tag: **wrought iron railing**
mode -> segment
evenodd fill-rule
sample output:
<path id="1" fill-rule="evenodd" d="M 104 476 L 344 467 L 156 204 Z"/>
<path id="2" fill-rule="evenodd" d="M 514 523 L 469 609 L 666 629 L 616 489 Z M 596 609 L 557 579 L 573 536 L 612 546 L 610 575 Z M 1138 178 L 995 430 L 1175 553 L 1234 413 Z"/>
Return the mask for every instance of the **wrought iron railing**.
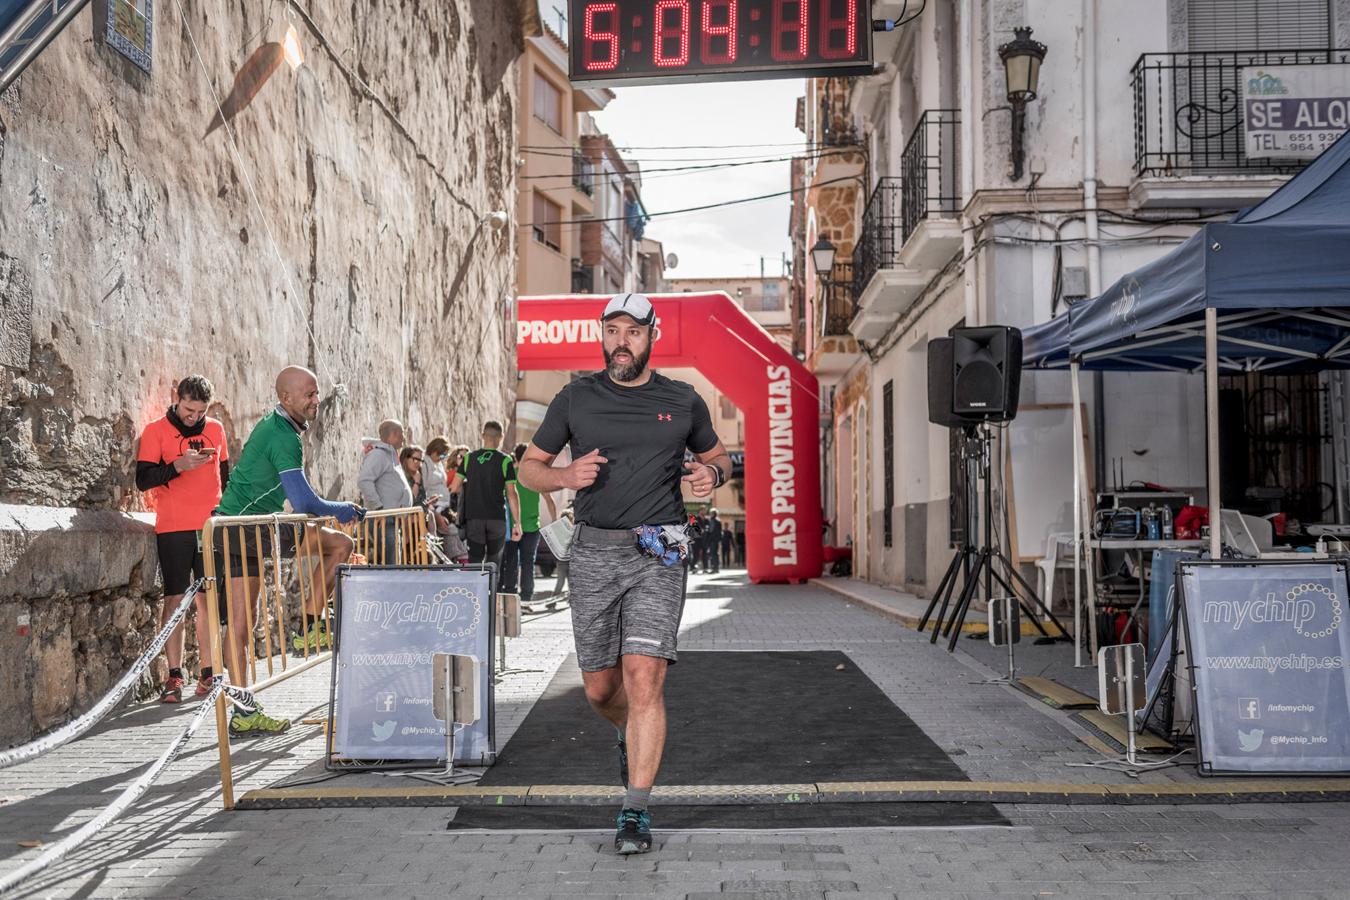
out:
<path id="1" fill-rule="evenodd" d="M 902 206 L 902 241 L 907 240 L 921 221 L 933 216 L 949 216 L 960 212 L 960 191 L 958 181 L 957 139 L 959 128 L 959 112 L 955 110 L 929 109 L 918 120 L 901 158 Z"/>
<path id="2" fill-rule="evenodd" d="M 1306 160 L 1252 159 L 1245 154 L 1241 92 L 1244 68 L 1260 66 L 1350 64 L 1350 49 L 1296 49 L 1278 50 L 1143 54 L 1132 68 L 1135 134 L 1135 170 L 1138 175 L 1167 176 L 1225 174 L 1279 174 L 1297 171 L 1307 164 Z"/>
<path id="3" fill-rule="evenodd" d="M 859 298 L 879 269 L 896 267 L 903 238 L 901 231 L 902 219 L 902 191 L 900 178 L 883 177 L 879 181 L 867 203 L 863 216 L 862 225 L 853 258 L 853 298 Z"/>
<path id="4" fill-rule="evenodd" d="M 572 259 L 571 284 L 573 293 L 594 293 L 594 270 L 590 267 L 584 266 L 579 259 Z"/>
<path id="5" fill-rule="evenodd" d="M 593 194 L 593 168 L 591 163 L 581 151 L 574 149 L 572 163 L 572 183 L 579 190 L 589 196 Z"/>
<path id="6" fill-rule="evenodd" d="M 830 278 L 823 282 L 823 301 L 820 305 L 820 333 L 822 337 L 839 336 L 850 336 L 849 325 L 856 313 L 856 304 L 853 294 L 853 266 L 851 261 L 836 261 L 830 273 Z"/>

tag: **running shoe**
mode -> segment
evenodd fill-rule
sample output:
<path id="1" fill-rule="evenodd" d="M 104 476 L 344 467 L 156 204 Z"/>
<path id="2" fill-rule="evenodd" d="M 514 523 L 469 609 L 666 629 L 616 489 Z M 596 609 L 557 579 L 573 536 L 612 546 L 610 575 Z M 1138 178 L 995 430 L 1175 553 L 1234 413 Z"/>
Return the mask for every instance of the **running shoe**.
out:
<path id="1" fill-rule="evenodd" d="M 213 678 L 199 677 L 194 692 L 195 697 L 200 698 L 205 698 L 210 692 L 213 682 Z"/>
<path id="2" fill-rule="evenodd" d="M 252 713 L 244 714 L 236 710 L 230 719 L 229 726 L 230 737 L 235 738 L 274 735 L 283 733 L 289 730 L 291 723 L 289 719 L 278 719 L 265 715 L 260 705 Z"/>
<path id="3" fill-rule="evenodd" d="M 628 787 L 629 772 L 628 757 L 625 740 L 621 735 L 617 740 L 616 746 L 618 750 L 620 771 L 620 780 L 625 789 Z"/>
<path id="4" fill-rule="evenodd" d="M 615 842 L 616 852 L 621 855 L 644 853 L 651 849 L 652 839 L 650 828 L 651 821 L 650 814 L 645 810 L 624 809 L 618 814 Z"/>
<path id="5" fill-rule="evenodd" d="M 182 702 L 182 696 L 184 684 L 184 679 L 176 676 L 169 676 L 165 682 L 160 697 L 160 703 L 172 704 Z"/>
<path id="6" fill-rule="evenodd" d="M 307 651 L 312 652 L 318 652 L 331 646 L 331 636 L 324 620 L 316 619 L 311 624 L 308 632 L 303 635 L 297 634 L 292 637 L 292 645 L 295 654 L 302 655 Z"/>

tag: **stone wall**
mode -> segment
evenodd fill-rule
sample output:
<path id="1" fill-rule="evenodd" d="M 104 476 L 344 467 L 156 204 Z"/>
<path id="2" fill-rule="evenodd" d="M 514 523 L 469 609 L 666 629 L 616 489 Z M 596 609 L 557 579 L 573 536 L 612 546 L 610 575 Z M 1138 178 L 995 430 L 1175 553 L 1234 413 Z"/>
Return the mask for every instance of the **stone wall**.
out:
<path id="1" fill-rule="evenodd" d="M 359 442 L 383 417 L 401 417 L 419 443 L 439 433 L 470 442 L 484 417 L 508 419 L 515 391 L 512 294 L 515 247 L 516 70 L 523 30 L 517 4 L 498 0 L 374 0 L 358 5 L 291 6 L 307 61 L 295 72 L 283 64 L 229 127 L 202 136 L 242 64 L 263 41 L 281 39 L 289 22 L 280 3 L 156 4 L 153 74 L 146 74 L 104 43 L 92 3 L 0 99 L 0 504 L 126 513 L 145 509 L 132 481 L 137 435 L 169 402 L 172 383 L 191 371 L 207 375 L 218 389 L 212 413 L 225 421 L 233 454 L 272 403 L 274 374 L 289 362 L 316 369 L 324 398 L 320 422 L 305 439 L 311 481 L 329 497 L 355 500 Z M 102 577 L 98 557 L 58 584 L 16 577 L 32 540 L 18 513 L 0 522 L 0 620 L 4 652 L 55 659 L 68 653 L 61 628 L 45 626 L 46 608 L 66 623 L 107 619 L 119 637 L 116 649 L 92 642 L 67 654 L 83 673 L 65 708 L 32 714 L 36 675 L 0 677 L 0 721 L 23 719 L 23 727 L 0 734 L 0 745 L 49 727 L 97 695 L 153 630 L 156 574 L 144 523 L 99 521 L 100 552 L 150 553 L 144 563 Z M 52 565 L 89 550 L 64 526 L 54 525 Z M 511 221 L 499 231 L 485 224 L 490 211 L 505 210 Z M 37 617 L 20 636 L 21 606 Z"/>

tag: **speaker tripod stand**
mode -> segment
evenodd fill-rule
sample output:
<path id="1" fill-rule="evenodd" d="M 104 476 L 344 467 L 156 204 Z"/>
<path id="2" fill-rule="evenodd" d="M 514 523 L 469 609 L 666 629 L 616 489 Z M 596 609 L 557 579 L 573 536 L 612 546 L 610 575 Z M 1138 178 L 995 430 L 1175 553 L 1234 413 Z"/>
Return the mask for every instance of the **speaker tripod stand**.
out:
<path id="1" fill-rule="evenodd" d="M 959 444 L 962 461 L 962 477 L 967 505 L 967 519 L 964 538 L 919 622 L 918 630 L 922 632 L 932 619 L 931 643 L 936 643 L 940 634 L 948 639 L 948 652 L 954 651 L 971 604 L 980 586 L 982 575 L 986 602 L 993 597 L 993 586 L 996 581 L 1008 597 L 1016 598 L 1020 608 L 1040 633 L 1042 641 L 1071 641 L 1069 633 L 1043 602 L 999 546 L 993 545 L 991 440 L 988 425 L 965 426 Z M 970 500 L 977 486 L 977 480 L 983 482 L 983 544 L 979 547 L 972 546 L 979 528 Z M 1041 622 L 1042 615 L 1058 629 L 1059 634 L 1052 636 Z M 1014 582 L 1021 588 L 1021 593 L 1013 587 Z"/>

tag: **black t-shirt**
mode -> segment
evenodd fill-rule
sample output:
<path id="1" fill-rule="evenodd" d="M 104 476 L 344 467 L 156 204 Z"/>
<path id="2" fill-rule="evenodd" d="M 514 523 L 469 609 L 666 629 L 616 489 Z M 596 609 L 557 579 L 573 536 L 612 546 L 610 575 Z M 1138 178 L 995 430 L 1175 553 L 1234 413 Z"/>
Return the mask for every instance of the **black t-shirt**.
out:
<path id="1" fill-rule="evenodd" d="M 505 496 L 505 484 L 516 482 L 516 471 L 513 459 L 499 450 L 482 448 L 466 454 L 456 472 L 463 478 L 463 520 L 505 520 L 507 516 Z"/>
<path id="2" fill-rule="evenodd" d="M 685 448 L 701 454 L 713 449 L 719 443 L 706 405 L 691 385 L 652 372 L 650 380 L 637 388 L 616 386 L 604 371 L 580 378 L 563 388 L 551 403 L 532 443 L 548 454 L 556 454 L 569 443 L 574 461 L 598 448 L 609 461 L 601 465 L 596 482 L 577 492 L 575 507 L 577 521 L 601 528 L 614 529 L 683 523 L 686 519 L 681 493 Z"/>

